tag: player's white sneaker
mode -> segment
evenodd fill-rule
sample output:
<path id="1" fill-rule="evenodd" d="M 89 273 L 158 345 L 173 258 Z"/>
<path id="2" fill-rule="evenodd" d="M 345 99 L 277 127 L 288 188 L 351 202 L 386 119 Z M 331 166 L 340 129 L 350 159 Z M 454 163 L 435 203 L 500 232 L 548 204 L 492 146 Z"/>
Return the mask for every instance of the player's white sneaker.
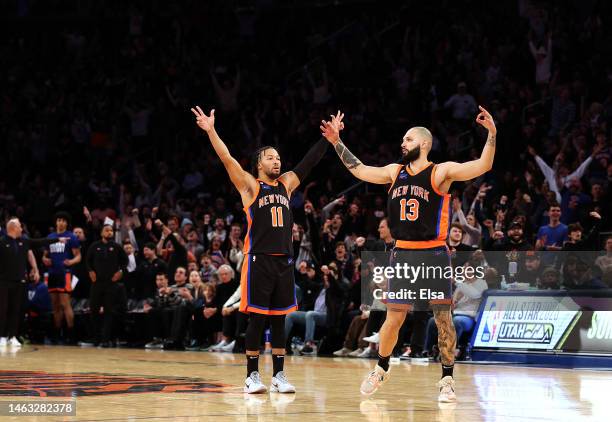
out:
<path id="1" fill-rule="evenodd" d="M 363 340 L 367 342 L 372 343 L 378 344 L 380 342 L 380 338 L 379 333 L 376 332 L 371 335 L 372 336 L 364 337 Z"/>
<path id="2" fill-rule="evenodd" d="M 439 394 L 438 401 L 444 403 L 452 403 L 457 401 L 455 391 L 455 384 L 454 380 L 451 376 L 447 376 L 443 378 L 438 382 Z"/>
<path id="3" fill-rule="evenodd" d="M 13 348 L 21 348 L 22 346 L 22 345 L 15 336 L 11 337 L 9 341 L 8 340 L 8 345 Z"/>
<path id="4" fill-rule="evenodd" d="M 248 376 L 245 381 L 244 392 L 246 393 L 253 394 L 264 393 L 267 391 L 267 387 L 261 382 L 261 378 L 259 372 L 255 371 Z"/>
<path id="5" fill-rule="evenodd" d="M 295 387 L 289 383 L 283 371 L 280 371 L 274 376 L 272 378 L 270 390 L 271 392 L 286 393 L 295 393 Z"/>
<path id="6" fill-rule="evenodd" d="M 362 383 L 360 390 L 362 394 L 366 395 L 370 395 L 376 392 L 380 386 L 388 380 L 390 376 L 390 370 L 386 371 L 382 368 L 380 366 L 376 365 L 373 371 L 369 373 Z"/>
<path id="7" fill-rule="evenodd" d="M 6 347 L 7 345 L 7 337 L 0 337 L 0 347 Z"/>

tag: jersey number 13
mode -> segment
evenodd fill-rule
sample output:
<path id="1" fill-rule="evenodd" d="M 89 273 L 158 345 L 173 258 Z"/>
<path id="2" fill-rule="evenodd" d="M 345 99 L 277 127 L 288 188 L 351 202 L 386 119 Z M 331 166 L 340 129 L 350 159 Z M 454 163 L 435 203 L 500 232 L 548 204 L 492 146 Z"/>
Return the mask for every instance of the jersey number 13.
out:
<path id="1" fill-rule="evenodd" d="M 416 199 L 412 198 L 408 200 L 404 198 L 400 200 L 400 221 L 414 221 L 418 219 L 419 213 L 419 203 Z"/>

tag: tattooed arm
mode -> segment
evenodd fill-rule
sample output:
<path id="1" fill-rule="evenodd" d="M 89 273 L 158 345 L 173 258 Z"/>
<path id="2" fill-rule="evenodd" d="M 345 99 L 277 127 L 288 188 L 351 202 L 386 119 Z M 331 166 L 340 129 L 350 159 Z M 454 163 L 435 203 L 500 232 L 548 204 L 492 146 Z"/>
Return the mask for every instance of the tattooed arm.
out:
<path id="1" fill-rule="evenodd" d="M 434 307 L 434 317 L 438 332 L 438 347 L 440 352 L 441 362 L 443 365 L 450 366 L 454 364 L 455 359 L 454 355 L 456 346 L 456 332 L 453 323 L 451 313 L 450 306 L 439 305 Z"/>
<path id="2" fill-rule="evenodd" d="M 449 183 L 455 181 L 464 181 L 474 179 L 492 169 L 496 146 L 496 127 L 492 117 L 483 107 L 479 107 L 481 111 L 476 118 L 476 122 L 484 127 L 488 130 L 488 137 L 479 159 L 463 163 L 447 162 L 440 164 L 437 171 L 444 182 Z M 444 183 L 438 183 L 439 186 Z"/>
<path id="3" fill-rule="evenodd" d="M 332 116 L 332 120 L 328 122 L 324 121 L 320 127 L 323 136 L 333 145 L 334 149 L 342 162 L 349 171 L 357 178 L 364 181 L 377 184 L 388 184 L 392 183 L 394 177 L 397 172 L 398 164 L 392 164 L 382 167 L 368 166 L 363 164 L 344 144 L 339 136 L 339 132 L 343 126 L 342 119 L 344 115 L 339 112 L 336 116 Z"/>

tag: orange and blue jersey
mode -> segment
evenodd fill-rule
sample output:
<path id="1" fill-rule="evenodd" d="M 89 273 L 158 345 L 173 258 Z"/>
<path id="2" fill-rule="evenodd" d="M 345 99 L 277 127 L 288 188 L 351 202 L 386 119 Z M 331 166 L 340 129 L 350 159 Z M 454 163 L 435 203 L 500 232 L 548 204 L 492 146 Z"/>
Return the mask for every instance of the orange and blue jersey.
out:
<path id="1" fill-rule="evenodd" d="M 436 185 L 434 180 L 436 165 L 430 163 L 429 165 L 417 173 L 412 172 L 408 166 L 398 164 L 397 172 L 388 194 L 388 222 L 391 233 L 396 242 L 396 246 L 403 249 L 424 249 L 445 246 L 450 222 L 450 194 L 441 192 Z"/>

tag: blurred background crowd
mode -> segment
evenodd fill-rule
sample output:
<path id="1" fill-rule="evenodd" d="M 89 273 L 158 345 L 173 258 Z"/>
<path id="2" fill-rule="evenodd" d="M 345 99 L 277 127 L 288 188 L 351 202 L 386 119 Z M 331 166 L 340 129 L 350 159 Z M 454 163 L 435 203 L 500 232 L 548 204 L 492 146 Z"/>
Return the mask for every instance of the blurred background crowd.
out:
<path id="1" fill-rule="evenodd" d="M 384 165 L 399 159 L 402 135 L 413 125 L 430 127 L 434 137 L 431 159 L 465 161 L 479 156 L 485 136 L 473 123 L 479 103 L 492 113 L 499 131 L 494 169 L 477 180 L 452 185 L 453 222 L 447 243 L 453 252 L 477 253 L 472 260 L 482 260 L 487 251 L 500 251 L 507 260 L 492 267 L 485 280 L 472 280 L 457 289 L 455 315 L 473 319 L 464 324 L 468 335 L 483 290 L 521 283 L 539 289 L 612 288 L 611 189 L 612 41 L 606 23 L 611 7 L 607 1 L 512 1 L 489 7 L 475 1 L 392 2 L 383 6 L 373 1 L 273 1 L 177 2 L 25 1 L 0 0 L 0 34 L 0 133 L 4 164 L 0 169 L 0 216 L 3 222 L 16 215 L 24 225 L 25 235 L 36 239 L 57 231 L 55 213 L 63 211 L 83 258 L 70 269 L 77 279 L 69 308 L 49 299 L 44 281 L 50 267 L 43 248 L 35 251 L 41 278 L 28 286 L 28 322 L 22 330 L 33 341 L 64 341 L 111 345 L 124 342 L 151 348 L 238 350 L 247 318 L 236 310 L 246 221 L 239 196 L 189 110 L 192 105 L 216 109 L 217 129 L 233 155 L 247 168 L 252 150 L 270 144 L 280 151 L 284 169 L 288 171 L 320 136 L 318 123 L 340 108 L 346 115 L 343 141 L 365 164 Z M 391 248 L 392 242 L 386 223 L 386 188 L 356 183 L 332 150 L 292 197 L 297 280 L 301 314 L 287 320 L 287 331 L 297 333 L 293 348 L 303 354 L 333 352 L 364 357 L 375 356 L 376 333 L 384 317 L 384 304 L 361 303 L 361 250 Z M 108 218 L 114 226 L 113 239 L 124 249 L 127 260 L 112 307 L 103 305 L 101 312 L 110 316 L 98 335 L 88 321 L 91 282 L 86 255 Z M 429 315 L 416 315 L 405 324 L 398 353 L 432 353 Z M 573 256 L 574 263 L 555 265 L 545 254 L 558 251 L 591 251 L 591 262 Z M 513 261 L 528 268 L 524 274 L 508 264 Z M 325 303 L 316 300 L 325 290 Z M 510 255 L 524 253 L 524 261 Z"/>

